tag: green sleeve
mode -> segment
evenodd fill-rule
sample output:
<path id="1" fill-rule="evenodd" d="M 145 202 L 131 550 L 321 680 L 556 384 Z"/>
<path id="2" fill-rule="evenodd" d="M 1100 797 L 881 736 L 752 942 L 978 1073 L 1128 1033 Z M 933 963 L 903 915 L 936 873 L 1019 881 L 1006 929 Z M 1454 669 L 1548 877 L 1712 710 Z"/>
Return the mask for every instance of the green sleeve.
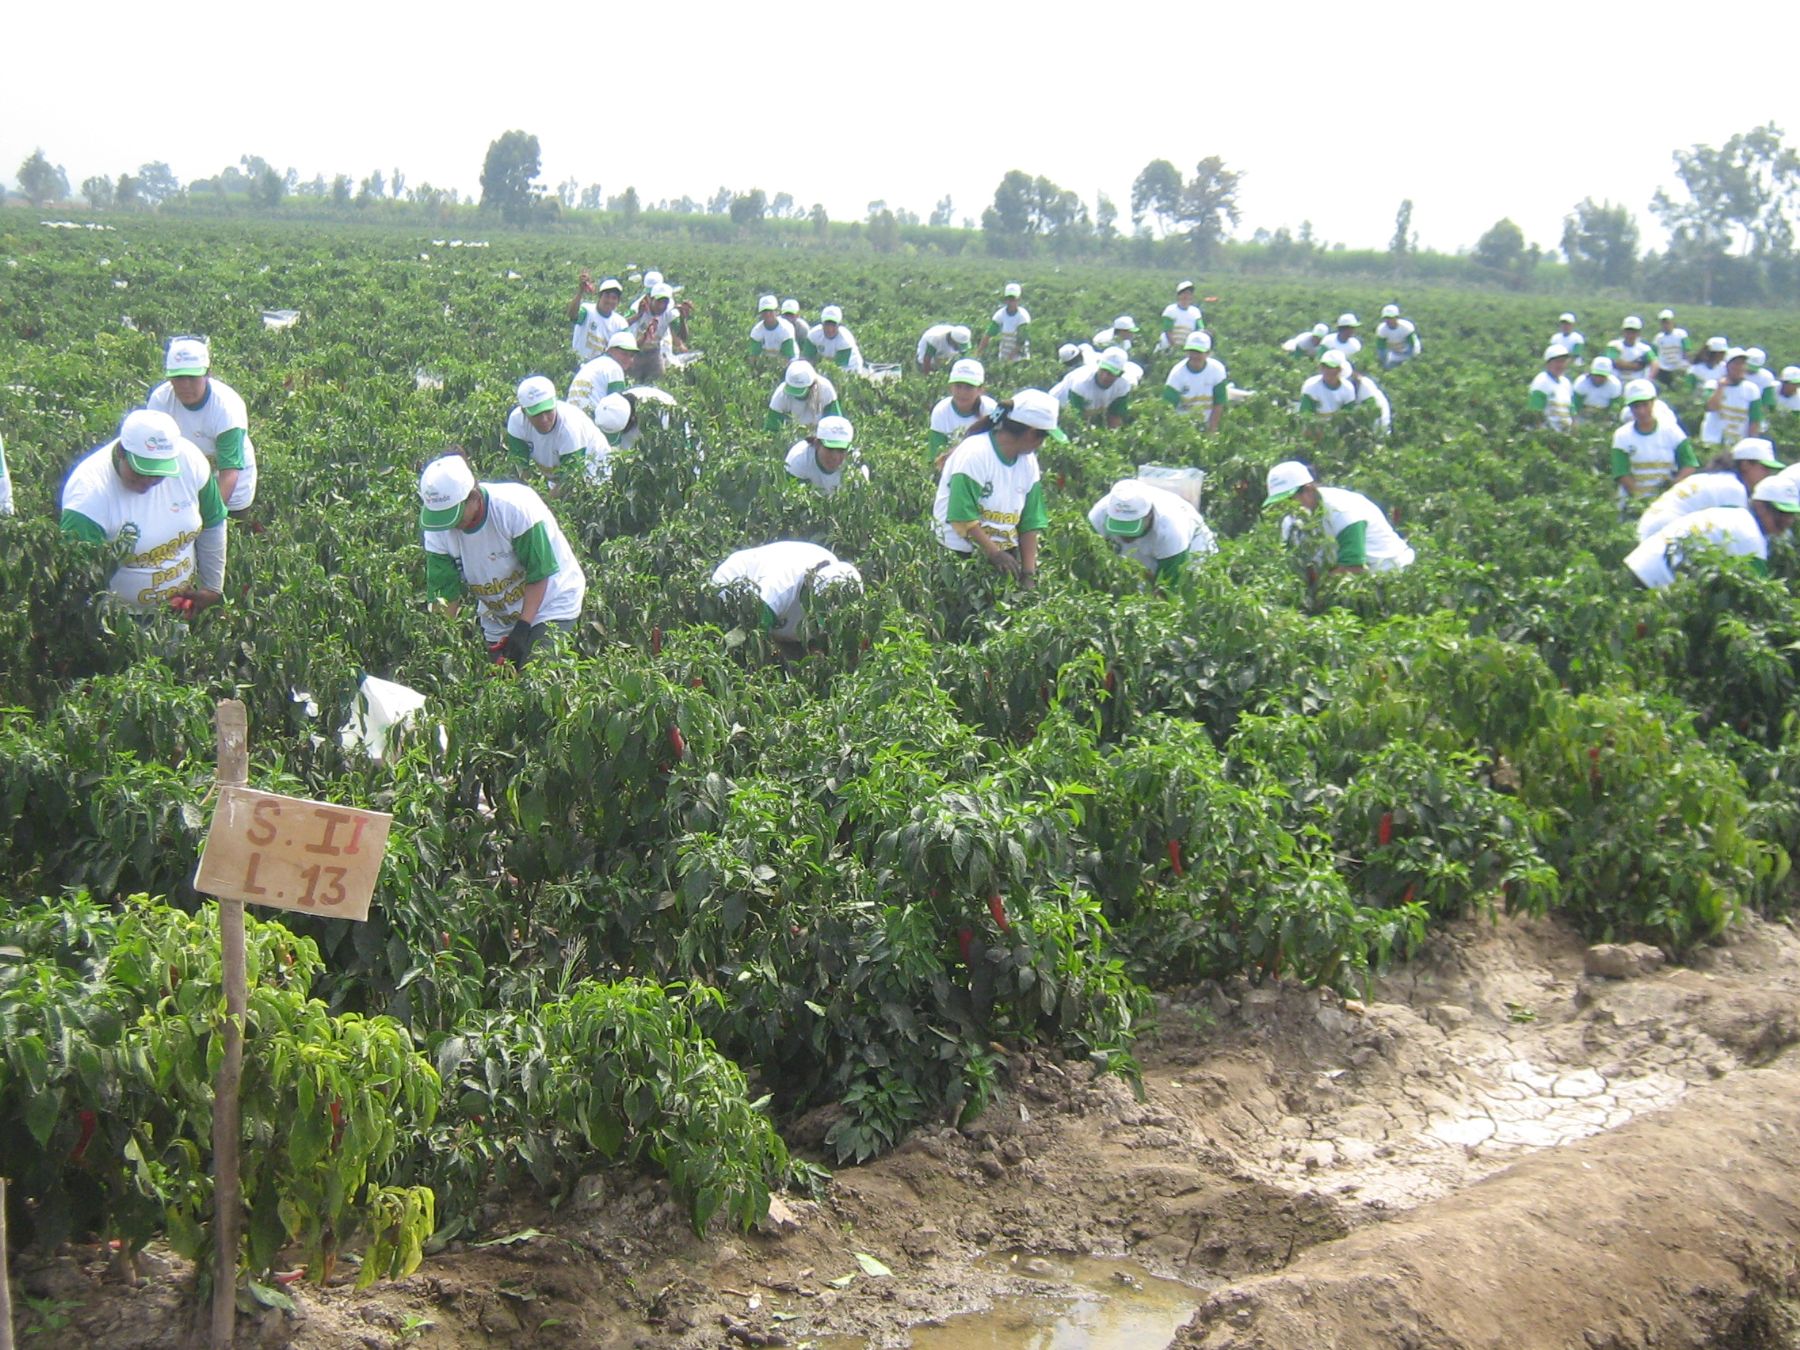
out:
<path id="1" fill-rule="evenodd" d="M 513 552 L 524 567 L 527 582 L 537 582 L 548 578 L 560 569 L 548 537 L 547 528 L 543 522 L 538 522 L 523 534 L 512 541 Z"/>
<path id="2" fill-rule="evenodd" d="M 833 399 L 823 410 L 822 415 L 839 416 L 843 415 L 839 399 Z"/>
<path id="3" fill-rule="evenodd" d="M 1071 392 L 1069 399 L 1069 403 L 1071 408 L 1078 412 L 1085 412 L 1088 406 L 1087 401 L 1082 395 Z"/>
<path id="4" fill-rule="evenodd" d="M 1752 556 L 1749 560 L 1751 566 L 1758 576 L 1766 578 L 1769 574 L 1767 564 L 1764 559 Z"/>
<path id="5" fill-rule="evenodd" d="M 1165 333 L 1171 332 L 1174 327 L 1174 321 L 1172 317 L 1166 315 L 1161 318 L 1161 331 Z"/>
<path id="6" fill-rule="evenodd" d="M 1548 407 L 1548 394 L 1542 390 L 1532 390 L 1529 397 L 1529 405 L 1532 410 L 1540 412 L 1546 411 Z"/>
<path id="7" fill-rule="evenodd" d="M 1155 569 L 1154 580 L 1159 584 L 1172 584 L 1177 580 L 1182 569 L 1190 559 L 1190 551 L 1185 550 L 1160 561 Z"/>
<path id="8" fill-rule="evenodd" d="M 1691 350 L 1691 341 L 1687 336 L 1683 336 L 1680 340 L 1680 344 L 1681 350 L 1684 356 L 1688 355 Z"/>
<path id="9" fill-rule="evenodd" d="M 808 337 L 800 339 L 801 354 L 808 360 L 816 362 L 819 354 L 817 346 Z"/>
<path id="10" fill-rule="evenodd" d="M 1041 531 L 1047 527 L 1049 522 L 1048 514 L 1044 499 L 1041 481 L 1032 486 L 1029 491 L 1021 513 L 1019 531 Z"/>
<path id="11" fill-rule="evenodd" d="M 1691 371 L 1687 374 L 1686 385 L 1686 390 L 1690 395 L 1696 392 L 1700 386 L 1700 381 L 1698 376 Z"/>
<path id="12" fill-rule="evenodd" d="M 1215 407 L 1226 405 L 1229 399 L 1229 384 L 1227 380 L 1222 380 L 1214 386 L 1212 393 L 1212 402 Z"/>
<path id="13" fill-rule="evenodd" d="M 1319 410 L 1317 402 L 1310 395 L 1302 394 L 1300 401 L 1300 412 L 1304 414 L 1307 413 L 1317 413 Z"/>
<path id="14" fill-rule="evenodd" d="M 777 625 L 779 617 L 773 609 L 765 603 L 760 603 L 758 626 L 760 632 L 767 633 L 771 632 Z"/>
<path id="15" fill-rule="evenodd" d="M 1607 343 L 1606 352 L 1616 360 L 1622 359 L 1622 340 L 1612 340 Z"/>
<path id="16" fill-rule="evenodd" d="M 1129 422 L 1132 417 L 1130 406 L 1132 394 L 1128 392 L 1110 404 L 1106 410 L 1109 415 L 1117 416 L 1123 422 Z"/>
<path id="17" fill-rule="evenodd" d="M 1678 467 L 1698 467 L 1699 462 L 1689 440 L 1683 439 L 1676 449 L 1675 458 Z"/>
<path id="18" fill-rule="evenodd" d="M 198 503 L 203 527 L 211 527 L 219 524 L 227 518 L 227 510 L 219 490 L 217 476 L 212 474 L 199 493 Z"/>
<path id="19" fill-rule="evenodd" d="M 230 428 L 215 438 L 215 466 L 220 469 L 242 469 L 246 467 L 244 452 L 245 432 L 243 428 Z"/>
<path id="20" fill-rule="evenodd" d="M 1585 350 L 1585 342 L 1576 342 L 1571 349 L 1571 356 L 1578 360 L 1581 359 Z"/>
<path id="21" fill-rule="evenodd" d="M 934 430 L 930 430 L 927 437 L 927 452 L 934 455 L 949 444 L 949 437 L 944 433 Z"/>
<path id="22" fill-rule="evenodd" d="M 528 465 L 532 459 L 531 447 L 523 440 L 507 433 L 504 438 L 505 449 L 509 457 L 523 465 Z"/>
<path id="23" fill-rule="evenodd" d="M 1000 334 L 1001 330 L 1000 324 L 995 320 L 989 320 L 986 331 L 988 336 L 996 336 Z"/>
<path id="24" fill-rule="evenodd" d="M 765 351 L 763 345 L 756 337 L 752 336 L 747 340 L 749 353 L 754 358 L 762 355 Z"/>
<path id="25" fill-rule="evenodd" d="M 108 541 L 104 530 L 98 523 L 81 513 L 66 509 L 61 512 L 60 523 L 61 533 L 88 543 L 103 544 Z"/>
<path id="26" fill-rule="evenodd" d="M 1616 479 L 1630 475 L 1633 467 L 1630 454 L 1625 449 L 1614 447 L 1611 452 L 1611 476 Z M 1683 441 L 1683 448 L 1687 448 L 1687 442 Z M 1690 448 L 1688 452 L 1691 461 L 1692 452 Z"/>
<path id="27" fill-rule="evenodd" d="M 1359 521 L 1347 526 L 1336 536 L 1337 550 L 1336 565 L 1342 567 L 1360 567 L 1366 564 L 1366 541 L 1367 523 Z"/>
<path id="28" fill-rule="evenodd" d="M 955 522 L 979 520 L 981 514 L 979 487 L 971 477 L 960 473 L 951 475 L 946 516 L 947 521 Z"/>
<path id="29" fill-rule="evenodd" d="M 1161 398 L 1172 407 L 1180 407 L 1181 398 L 1179 392 L 1172 386 L 1165 384 L 1161 391 Z"/>
<path id="30" fill-rule="evenodd" d="M 787 420 L 784 415 L 771 408 L 765 414 L 763 429 L 767 431 L 780 431 L 786 424 Z"/>
<path id="31" fill-rule="evenodd" d="M 451 555 L 435 552 L 426 552 L 426 576 L 428 599 L 433 601 L 457 599 L 461 594 L 465 585 L 460 571 Z"/>
<path id="32" fill-rule="evenodd" d="M 611 394 L 623 393 L 628 387 L 628 382 L 622 379 L 621 380 L 610 382 L 606 393 Z"/>
<path id="33" fill-rule="evenodd" d="M 796 343 L 791 339 L 783 341 L 781 351 L 783 356 L 792 360 L 796 354 Z"/>
<path id="34" fill-rule="evenodd" d="M 1571 403 L 1572 411 L 1578 412 L 1583 410 L 1585 406 L 1585 401 L 1583 396 L 1578 387 L 1572 390 Z"/>
<path id="35" fill-rule="evenodd" d="M 839 367 L 849 369 L 853 349 L 846 347 L 837 352 L 832 359 Z"/>

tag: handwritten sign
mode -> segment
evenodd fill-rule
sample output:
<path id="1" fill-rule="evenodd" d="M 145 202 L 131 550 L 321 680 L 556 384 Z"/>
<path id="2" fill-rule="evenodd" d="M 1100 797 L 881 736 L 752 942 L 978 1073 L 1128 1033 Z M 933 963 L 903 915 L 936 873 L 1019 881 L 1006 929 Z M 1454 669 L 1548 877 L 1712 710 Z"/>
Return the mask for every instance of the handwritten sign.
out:
<path id="1" fill-rule="evenodd" d="M 197 891 L 270 907 L 365 921 L 385 850 L 392 815 L 282 796 L 233 785 L 224 785 L 214 814 L 194 883 Z"/>

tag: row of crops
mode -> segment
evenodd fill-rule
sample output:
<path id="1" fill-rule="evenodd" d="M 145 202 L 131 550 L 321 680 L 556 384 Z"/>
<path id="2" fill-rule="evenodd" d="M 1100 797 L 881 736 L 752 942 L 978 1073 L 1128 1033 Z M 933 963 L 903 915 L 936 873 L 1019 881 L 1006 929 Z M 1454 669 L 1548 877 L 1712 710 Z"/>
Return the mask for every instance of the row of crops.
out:
<path id="1" fill-rule="evenodd" d="M 215 699 L 249 705 L 253 786 L 394 813 L 371 922 L 252 923 L 246 1268 L 302 1259 L 320 1277 L 353 1252 L 366 1278 L 410 1268 L 425 1243 L 469 1224 L 489 1186 L 525 1182 L 559 1194 L 592 1167 L 625 1162 L 663 1171 L 695 1222 L 754 1220 L 774 1187 L 817 1179 L 781 1142 L 783 1124 L 829 1105 L 831 1157 L 865 1159 L 925 1122 L 976 1113 L 1006 1090 L 1004 1045 L 1049 1044 L 1126 1075 L 1155 992 L 1238 973 L 1352 987 L 1451 915 L 1554 910 L 1587 934 L 1642 936 L 1680 953 L 1749 908 L 1783 906 L 1800 827 L 1795 556 L 1779 543 L 1767 578 L 1703 557 L 1665 594 L 1630 583 L 1602 432 L 1530 429 L 1523 408 L 1544 315 L 1505 297 L 1406 295 L 1427 354 L 1382 381 L 1396 409 L 1391 438 L 1355 423 L 1316 438 L 1288 407 L 1303 375 L 1277 344 L 1328 310 L 1378 308 L 1388 295 L 1214 282 L 1206 316 L 1235 384 L 1267 395 L 1230 408 L 1214 437 L 1152 398 L 1121 431 L 1086 430 L 1041 452 L 1051 513 L 1035 592 L 947 553 L 926 523 L 935 486 L 924 435 L 942 377 L 839 381 L 870 479 L 825 498 L 783 472 L 788 437 L 761 429 L 770 380 L 740 354 L 758 293 L 840 304 L 870 360 L 898 359 L 931 322 L 980 322 L 1005 278 L 988 266 L 713 249 L 635 259 L 684 285 L 703 362 L 668 381 L 683 404 L 673 432 L 652 427 L 603 484 L 571 480 L 553 506 L 588 573 L 587 607 L 567 654 L 497 674 L 471 624 L 426 611 L 415 473 L 448 444 L 467 446 L 482 477 L 509 477 L 500 431 L 521 375 L 571 371 L 565 305 L 579 268 L 624 275 L 630 254 L 577 255 L 570 241 L 499 237 L 477 255 L 406 235 L 130 225 L 99 237 L 22 227 L 0 234 L 0 419 L 21 513 L 0 523 L 0 869 L 11 903 L 0 939 L 0 1143 L 20 1183 L 15 1222 L 40 1242 L 88 1232 L 208 1253 L 210 1082 L 219 957 L 191 878 L 208 815 Z M 167 335 L 210 335 L 216 372 L 247 397 L 261 466 L 256 531 L 234 526 L 225 605 L 188 624 L 96 606 L 111 559 L 57 533 L 60 478 L 157 380 Z M 1419 554 L 1404 573 L 1308 575 L 1260 512 L 1264 472 L 1289 457 L 1382 503 Z M 1219 554 L 1159 596 L 1087 526 L 1087 506 L 1144 461 L 1202 466 Z M 866 592 L 818 617 L 806 652 L 780 652 L 705 581 L 728 552 L 781 538 L 819 541 L 862 570 Z M 1124 313 L 1159 313 L 1173 278 L 1117 271 L 1026 271 L 1039 351 Z M 378 764 L 339 740 L 364 671 L 425 692 L 425 721 Z M 1800 351 L 1794 316 L 1716 313 L 1704 326 Z M 1060 372 L 1048 357 L 1018 368 L 1016 381 L 1047 387 Z M 265 329 L 261 310 L 298 310 L 293 327 Z"/>

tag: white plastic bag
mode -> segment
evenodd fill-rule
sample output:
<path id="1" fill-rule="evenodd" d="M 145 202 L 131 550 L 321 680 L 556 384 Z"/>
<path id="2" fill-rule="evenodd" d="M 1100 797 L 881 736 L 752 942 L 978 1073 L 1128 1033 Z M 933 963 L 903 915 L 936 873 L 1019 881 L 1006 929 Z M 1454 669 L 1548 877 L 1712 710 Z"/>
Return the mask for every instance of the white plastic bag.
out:
<path id="1" fill-rule="evenodd" d="M 1201 498 L 1205 475 L 1204 471 L 1197 468 L 1151 464 L 1139 464 L 1135 475 L 1139 481 L 1170 492 L 1181 497 L 1197 509 L 1201 506 Z"/>
<path id="2" fill-rule="evenodd" d="M 425 706 L 426 696 L 406 686 L 365 674 L 362 679 L 349 722 L 340 731 L 340 741 L 347 750 L 363 749 L 375 762 L 383 761 L 389 731 L 400 726 Z"/>

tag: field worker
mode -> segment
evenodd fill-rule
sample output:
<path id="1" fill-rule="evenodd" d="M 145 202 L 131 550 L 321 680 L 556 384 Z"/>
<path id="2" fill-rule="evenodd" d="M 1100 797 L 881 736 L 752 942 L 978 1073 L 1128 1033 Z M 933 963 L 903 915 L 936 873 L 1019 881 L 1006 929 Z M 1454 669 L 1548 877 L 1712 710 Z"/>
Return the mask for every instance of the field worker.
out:
<path id="1" fill-rule="evenodd" d="M 1637 537 L 1642 541 L 1661 530 L 1678 517 L 1714 507 L 1748 508 L 1751 493 L 1759 482 L 1786 467 L 1775 457 L 1774 447 L 1765 439 L 1747 437 L 1700 472 L 1689 474 L 1662 492 L 1644 511 L 1637 523 Z"/>
<path id="2" fill-rule="evenodd" d="M 1588 372 L 1572 382 L 1571 408 L 1578 418 L 1584 413 L 1606 413 L 1614 401 L 1622 397 L 1624 385 L 1615 372 L 1615 362 L 1608 356 L 1599 356 L 1594 359 Z"/>
<path id="3" fill-rule="evenodd" d="M 855 458 L 852 448 L 854 429 L 848 418 L 835 415 L 822 418 L 811 435 L 795 443 L 786 455 L 785 468 L 790 475 L 814 486 L 824 495 L 833 495 L 844 482 L 847 463 Z M 851 463 L 849 471 L 854 477 L 859 472 L 865 482 L 868 476 L 866 466 Z"/>
<path id="4" fill-rule="evenodd" d="M 1770 393 L 1779 383 L 1777 376 L 1767 368 L 1767 354 L 1759 347 L 1746 348 L 1746 368 L 1748 377 L 1756 382 L 1761 388 L 1759 418 L 1766 426 L 1768 410 L 1771 402 Z"/>
<path id="5" fill-rule="evenodd" d="M 1267 494 L 1264 507 L 1290 501 L 1304 511 L 1321 513 L 1324 531 L 1336 545 L 1332 566 L 1337 570 L 1394 571 L 1412 564 L 1416 555 L 1392 527 L 1381 508 L 1365 496 L 1350 490 L 1319 485 L 1306 465 L 1298 461 L 1284 461 L 1273 466 L 1267 476 Z M 1288 513 L 1280 524 L 1284 543 L 1293 539 L 1301 524 L 1297 517 Z"/>
<path id="6" fill-rule="evenodd" d="M 951 453 L 942 468 L 933 510 L 940 542 L 953 551 L 970 555 L 980 552 L 995 569 L 1033 587 L 1037 571 L 1039 535 L 1048 523 L 1036 453 L 1047 437 L 1066 442 L 1067 436 L 1057 425 L 1060 404 L 1048 392 L 1025 388 L 997 406 L 992 430 L 968 435 Z"/>
<path id="7" fill-rule="evenodd" d="M 780 310 L 782 319 L 793 328 L 797 336 L 809 331 L 810 325 L 802 314 L 797 299 L 790 297 L 783 299 Z"/>
<path id="8" fill-rule="evenodd" d="M 1174 366 L 1166 378 L 1162 393 L 1163 400 L 1184 414 L 1194 414 L 1203 407 L 1207 409 L 1207 430 L 1217 431 L 1228 401 L 1229 389 L 1226 366 L 1211 354 L 1212 338 L 1204 331 L 1192 331 L 1184 340 L 1182 349 L 1185 359 Z"/>
<path id="9" fill-rule="evenodd" d="M 797 336 L 793 326 L 781 316 L 775 295 L 763 295 L 758 302 L 760 313 L 758 321 L 750 328 L 749 353 L 755 363 L 767 361 L 783 364 L 799 356 Z"/>
<path id="10" fill-rule="evenodd" d="M 493 660 L 523 667 L 550 625 L 565 629 L 578 621 L 585 594 L 585 576 L 555 518 L 537 492 L 525 485 L 509 482 L 478 483 L 465 457 L 452 453 L 429 462 L 421 472 L 419 490 L 428 601 L 454 617 L 465 592 L 476 598 L 480 623 Z"/>
<path id="11" fill-rule="evenodd" d="M 815 607 L 814 601 L 832 602 L 853 597 L 862 590 L 862 576 L 852 564 L 839 560 L 831 551 L 816 544 L 800 541 L 781 541 L 732 553 L 711 575 L 711 586 L 724 593 L 744 584 L 755 591 L 760 602 L 760 630 L 775 638 L 790 642 L 798 638 L 802 620 Z"/>
<path id="12" fill-rule="evenodd" d="M 640 316 L 645 312 L 652 297 L 652 292 L 657 285 L 664 284 L 666 279 L 660 271 L 650 270 L 644 273 L 641 279 L 642 291 L 632 302 L 630 308 L 634 317 Z"/>
<path id="13" fill-rule="evenodd" d="M 630 327 L 631 314 L 621 309 L 622 285 L 616 278 L 606 278 L 596 288 L 589 272 L 584 269 L 580 274 L 577 292 L 568 305 L 568 317 L 573 326 L 572 347 L 579 361 L 586 362 L 604 353 L 612 337 Z M 592 302 L 584 300 L 592 295 Z"/>
<path id="14" fill-rule="evenodd" d="M 552 475 L 565 467 L 582 467 L 590 478 L 603 479 L 610 474 L 610 443 L 586 412 L 572 403 L 557 398 L 554 384 L 546 377 L 534 374 L 521 381 L 516 392 L 517 403 L 508 415 L 504 437 L 506 452 L 522 471 L 533 462 Z"/>
<path id="15" fill-rule="evenodd" d="M 1392 421 L 1391 405 L 1384 393 L 1372 379 L 1363 373 L 1350 369 L 1347 375 L 1355 392 L 1354 407 L 1368 404 L 1373 407 L 1376 427 L 1381 434 L 1385 435 L 1391 431 Z"/>
<path id="16" fill-rule="evenodd" d="M 1687 329 L 1676 326 L 1674 310 L 1666 308 L 1659 313 L 1659 330 L 1651 336 L 1650 342 L 1656 353 L 1656 380 L 1666 389 L 1672 387 L 1677 376 L 1686 372 L 1689 364 L 1690 343 Z"/>
<path id="17" fill-rule="evenodd" d="M 1202 312 L 1194 302 L 1194 282 L 1185 279 L 1179 283 L 1176 289 L 1174 302 L 1164 308 L 1161 318 L 1161 331 L 1156 344 L 1156 351 L 1183 351 L 1188 337 L 1202 328 Z"/>
<path id="18" fill-rule="evenodd" d="M 1319 350 L 1321 345 L 1330 334 L 1330 329 L 1325 323 L 1318 323 L 1310 330 L 1297 335 L 1285 341 L 1281 345 L 1283 350 L 1299 357 L 1313 357 Z"/>
<path id="19" fill-rule="evenodd" d="M 842 309 L 836 305 L 826 305 L 821 310 L 820 323 L 812 327 L 802 339 L 803 355 L 816 365 L 830 363 L 851 373 L 862 373 L 866 368 L 863 356 L 852 332 L 843 323 Z"/>
<path id="20" fill-rule="evenodd" d="M 1090 343 L 1083 341 L 1063 342 L 1058 349 L 1057 356 L 1065 371 L 1073 369 L 1078 365 L 1091 366 L 1099 360 L 1099 353 Z"/>
<path id="21" fill-rule="evenodd" d="M 1071 370 L 1049 392 L 1062 405 L 1114 430 L 1122 426 L 1130 419 L 1129 400 L 1136 387 L 1137 378 L 1132 372 L 1137 369 L 1122 349 L 1115 347 L 1103 352 L 1095 366 Z"/>
<path id="22" fill-rule="evenodd" d="M 1091 526 L 1122 555 L 1141 564 L 1149 574 L 1152 586 L 1172 585 L 1187 564 L 1218 551 L 1216 540 L 1197 509 L 1181 496 L 1135 479 L 1119 480 L 1087 513 Z"/>
<path id="23" fill-rule="evenodd" d="M 1726 357 L 1730 349 L 1728 341 L 1723 335 L 1715 335 L 1707 340 L 1700 352 L 1693 359 L 1689 366 L 1687 388 L 1689 392 L 1709 395 L 1725 374 Z"/>
<path id="24" fill-rule="evenodd" d="M 12 516 L 15 512 L 15 507 L 12 483 L 5 457 L 3 438 L 0 438 L 0 516 Z"/>
<path id="25" fill-rule="evenodd" d="M 1560 345 L 1564 347 L 1572 361 L 1579 363 L 1582 359 L 1585 348 L 1585 339 L 1575 328 L 1575 315 L 1571 312 L 1564 312 L 1559 317 L 1557 330 L 1551 335 L 1548 345 Z"/>
<path id="26" fill-rule="evenodd" d="M 972 336 L 969 328 L 963 325 L 937 324 L 927 329 L 917 344 L 916 357 L 921 373 L 930 374 L 936 364 L 953 362 L 965 354 L 971 344 Z"/>
<path id="27" fill-rule="evenodd" d="M 661 377 L 671 356 L 688 350 L 687 320 L 692 308 L 684 302 L 679 308 L 674 301 L 674 289 L 665 282 L 658 282 L 650 290 L 642 308 L 630 327 L 640 350 L 631 374 L 640 382 L 653 383 Z"/>
<path id="28" fill-rule="evenodd" d="M 1134 339 L 1139 331 L 1137 322 L 1130 315 L 1119 315 L 1109 328 L 1098 330 L 1091 339 L 1093 345 L 1099 352 L 1116 347 L 1129 354 Z"/>
<path id="29" fill-rule="evenodd" d="M 1381 311 L 1382 319 L 1373 332 L 1380 366 L 1385 371 L 1397 368 L 1420 353 L 1422 346 L 1414 324 L 1401 316 L 1399 306 L 1389 303 Z"/>
<path id="30" fill-rule="evenodd" d="M 1337 321 L 1336 331 L 1321 339 L 1320 348 L 1325 351 L 1335 351 L 1343 355 L 1346 361 L 1354 363 L 1362 348 L 1362 342 L 1356 331 L 1360 325 L 1354 313 L 1344 313 Z"/>
<path id="31" fill-rule="evenodd" d="M 1800 365 L 1790 365 L 1782 370 L 1776 385 L 1770 390 L 1765 408 L 1765 425 L 1771 434 L 1778 435 L 1785 441 L 1793 438 L 1796 433 L 1800 433 Z"/>
<path id="32" fill-rule="evenodd" d="M 1565 373 L 1572 357 L 1570 351 L 1560 343 L 1553 342 L 1544 352 L 1545 369 L 1536 375 L 1529 386 L 1529 406 L 1533 413 L 1540 415 L 1549 429 L 1567 432 L 1573 426 L 1573 386 Z"/>
<path id="33" fill-rule="evenodd" d="M 172 416 L 144 408 L 127 414 L 115 439 L 89 453 L 73 467 L 62 489 L 60 532 L 89 543 L 108 544 L 129 533 L 132 552 L 121 561 L 109 581 L 110 592 L 131 609 L 147 612 L 166 606 L 186 618 L 222 601 L 227 545 L 227 513 L 213 466 L 194 444 L 182 437 Z"/>
<path id="34" fill-rule="evenodd" d="M 1760 481 L 1750 495 L 1749 508 L 1715 507 L 1683 514 L 1643 541 L 1625 557 L 1624 565 L 1647 588 L 1660 589 L 1673 583 L 1674 569 L 1681 564 L 1683 543 L 1696 537 L 1707 538 L 1733 556 L 1748 556 L 1759 575 L 1767 575 L 1768 540 L 1787 531 L 1800 511 L 1800 479 L 1777 473 Z"/>
<path id="35" fill-rule="evenodd" d="M 1656 351 L 1654 345 L 1641 339 L 1643 321 L 1633 314 L 1625 318 L 1621 327 L 1621 336 L 1609 341 L 1607 350 L 1616 373 L 1622 382 L 1638 378 L 1654 379 L 1656 372 Z"/>
<path id="36" fill-rule="evenodd" d="M 934 406 L 931 414 L 927 442 L 927 450 L 938 459 L 938 469 L 942 468 L 942 456 L 963 439 L 977 422 L 990 416 L 997 406 L 997 401 L 985 392 L 985 370 L 980 362 L 972 358 L 964 358 L 954 362 L 949 375 L 949 393 Z"/>
<path id="37" fill-rule="evenodd" d="M 1723 375 L 1714 388 L 1707 402 L 1701 430 L 1702 443 L 1729 448 L 1745 435 L 1760 435 L 1762 386 L 1749 376 L 1747 352 L 1739 348 L 1730 348 L 1726 354 Z"/>
<path id="38" fill-rule="evenodd" d="M 763 428 L 770 431 L 781 431 L 790 420 L 808 428 L 816 426 L 824 416 L 843 415 L 835 386 L 803 358 L 789 362 L 782 380 L 770 398 Z"/>
<path id="39" fill-rule="evenodd" d="M 1318 371 L 1303 383 L 1299 404 L 1299 412 L 1303 415 L 1329 416 L 1352 406 L 1356 400 L 1356 389 L 1347 374 L 1351 368 L 1349 362 L 1338 351 L 1326 351 L 1318 357 Z"/>
<path id="40" fill-rule="evenodd" d="M 1672 484 L 1692 474 L 1698 466 L 1697 456 L 1683 428 L 1672 418 L 1666 421 L 1656 416 L 1656 385 L 1648 379 L 1637 379 L 1627 385 L 1623 395 L 1629 419 L 1613 433 L 1611 445 L 1611 474 L 1620 487 L 1621 506 L 1651 501 Z"/>
<path id="41" fill-rule="evenodd" d="M 1019 282 L 1009 282 L 1004 285 L 1002 306 L 995 311 L 977 345 L 975 355 L 984 356 L 990 343 L 997 337 L 996 359 L 1009 362 L 1027 359 L 1029 354 L 1028 328 L 1031 314 L 1022 305 L 1022 288 Z"/>
<path id="42" fill-rule="evenodd" d="M 182 437 L 194 444 L 214 466 L 220 493 L 230 513 L 241 516 L 253 502 L 257 484 L 257 460 L 248 434 L 246 404 L 240 395 L 222 381 L 210 376 L 210 350 L 204 338 L 178 337 L 170 341 L 165 356 L 166 380 L 150 390 L 145 407 L 172 416 Z"/>
<path id="43" fill-rule="evenodd" d="M 568 401 L 591 415 L 597 402 L 608 395 L 621 393 L 630 385 L 625 368 L 636 360 L 637 342 L 628 330 L 622 330 L 608 339 L 608 350 L 582 366 L 571 380 L 568 393 Z"/>

